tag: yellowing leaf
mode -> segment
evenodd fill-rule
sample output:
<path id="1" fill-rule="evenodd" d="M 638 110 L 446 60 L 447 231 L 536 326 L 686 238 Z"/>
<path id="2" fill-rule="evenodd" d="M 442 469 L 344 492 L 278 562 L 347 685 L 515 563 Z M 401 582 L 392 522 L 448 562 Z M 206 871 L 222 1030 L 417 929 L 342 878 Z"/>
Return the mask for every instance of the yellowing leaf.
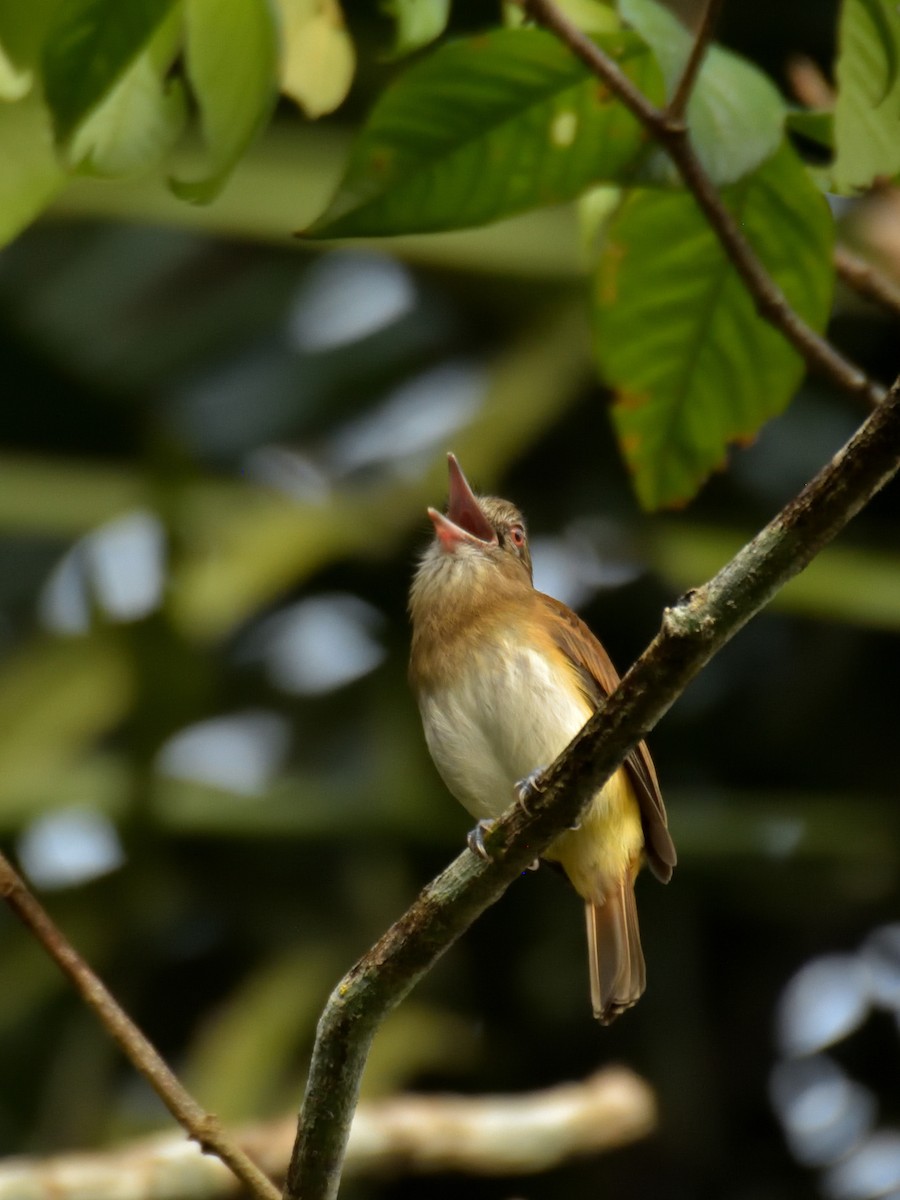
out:
<path id="1" fill-rule="evenodd" d="M 609 223 L 607 242 L 594 285 L 595 350 L 601 375 L 617 394 L 610 413 L 641 504 L 647 509 L 675 507 L 690 500 L 706 478 L 724 462 L 729 445 L 753 438 L 765 421 L 784 410 L 803 374 L 804 364 L 795 350 L 761 317 L 735 269 L 692 197 L 682 191 L 659 189 L 633 190 Z M 751 245 L 796 312 L 818 330 L 823 330 L 830 307 L 833 278 L 831 263 L 834 225 L 828 208 L 793 149 L 785 143 L 778 155 L 723 193 L 723 198 Z"/>
<path id="2" fill-rule="evenodd" d="M 343 15 L 338 0 L 278 0 L 282 23 L 283 46 L 280 72 L 281 90 L 298 104 L 311 119 L 336 110 L 347 95 L 354 75 L 356 59 L 353 42 L 345 27 Z"/>

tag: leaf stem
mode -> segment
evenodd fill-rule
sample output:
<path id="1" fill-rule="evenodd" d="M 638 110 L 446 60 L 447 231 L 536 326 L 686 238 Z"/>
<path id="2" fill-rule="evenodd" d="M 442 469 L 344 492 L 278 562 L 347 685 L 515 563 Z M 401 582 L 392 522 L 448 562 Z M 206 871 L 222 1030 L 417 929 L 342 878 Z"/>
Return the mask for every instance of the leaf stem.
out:
<path id="1" fill-rule="evenodd" d="M 712 38 L 724 0 L 707 0 L 693 43 L 691 51 L 673 95 L 666 108 L 665 115 L 669 122 L 679 121 L 683 119 L 709 44 Z"/>
<path id="2" fill-rule="evenodd" d="M 884 388 L 834 348 L 793 310 L 784 294 L 768 274 L 720 197 L 692 147 L 687 128 L 681 119 L 673 120 L 667 111 L 653 105 L 602 50 L 561 12 L 551 0 L 521 0 L 523 8 L 534 21 L 554 34 L 599 78 L 613 91 L 671 158 L 707 219 L 754 301 L 759 314 L 782 333 L 801 355 L 806 363 L 840 388 L 873 405 L 884 398 Z"/>
<path id="3" fill-rule="evenodd" d="M 900 317 L 900 284 L 862 257 L 842 245 L 838 245 L 835 250 L 834 258 L 837 271 L 841 279 L 863 297 L 874 302 L 895 315 Z"/>

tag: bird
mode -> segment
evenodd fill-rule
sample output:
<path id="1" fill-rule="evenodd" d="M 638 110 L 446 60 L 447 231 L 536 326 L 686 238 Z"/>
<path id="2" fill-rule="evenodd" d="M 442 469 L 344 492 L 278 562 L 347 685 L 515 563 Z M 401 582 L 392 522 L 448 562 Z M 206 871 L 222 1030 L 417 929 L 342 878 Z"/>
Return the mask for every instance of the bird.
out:
<path id="1" fill-rule="evenodd" d="M 468 838 L 471 849 L 486 856 L 482 835 L 517 796 L 523 804 L 540 788 L 541 771 L 556 759 L 620 681 L 601 642 L 570 608 L 535 588 L 525 518 L 511 501 L 474 494 L 454 454 L 448 454 L 449 498 L 446 513 L 428 507 L 434 535 L 421 556 L 411 584 L 409 602 L 412 629 L 409 674 L 429 752 L 447 788 L 479 823 Z M 604 1026 L 635 1004 L 645 990 L 645 969 L 634 892 L 634 880 L 645 861 L 657 879 L 668 883 L 677 861 L 654 764 L 643 740 L 595 795 L 577 827 L 565 831 L 544 851 L 543 858 L 561 867 L 585 903 L 591 1000 L 594 1015 Z"/>

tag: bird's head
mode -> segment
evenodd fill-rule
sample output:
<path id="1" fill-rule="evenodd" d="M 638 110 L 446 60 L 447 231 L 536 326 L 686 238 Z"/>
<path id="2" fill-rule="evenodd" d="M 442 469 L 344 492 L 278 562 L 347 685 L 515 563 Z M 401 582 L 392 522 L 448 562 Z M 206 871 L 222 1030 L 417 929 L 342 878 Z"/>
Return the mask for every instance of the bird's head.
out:
<path id="1" fill-rule="evenodd" d="M 420 597 L 435 598 L 435 589 L 439 589 L 440 597 L 450 603 L 475 602 L 481 595 L 492 596 L 531 586 L 532 567 L 525 522 L 521 512 L 510 502 L 494 497 L 475 495 L 453 454 L 449 454 L 449 499 L 445 514 L 429 507 L 428 512 L 434 527 L 434 537 L 424 553 L 413 588 L 413 604 Z"/>

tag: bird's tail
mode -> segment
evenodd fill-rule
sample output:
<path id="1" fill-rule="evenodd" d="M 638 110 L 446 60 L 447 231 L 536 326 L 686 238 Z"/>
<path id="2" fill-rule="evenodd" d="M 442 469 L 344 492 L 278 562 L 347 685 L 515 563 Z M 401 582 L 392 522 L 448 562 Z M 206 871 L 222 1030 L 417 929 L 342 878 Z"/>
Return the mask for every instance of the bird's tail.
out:
<path id="1" fill-rule="evenodd" d="M 603 902 L 586 901 L 586 913 L 592 1005 L 595 1017 L 603 1024 L 608 1024 L 639 999 L 645 988 L 645 964 L 641 945 L 634 891 L 634 878 L 630 872 L 611 888 Z"/>

